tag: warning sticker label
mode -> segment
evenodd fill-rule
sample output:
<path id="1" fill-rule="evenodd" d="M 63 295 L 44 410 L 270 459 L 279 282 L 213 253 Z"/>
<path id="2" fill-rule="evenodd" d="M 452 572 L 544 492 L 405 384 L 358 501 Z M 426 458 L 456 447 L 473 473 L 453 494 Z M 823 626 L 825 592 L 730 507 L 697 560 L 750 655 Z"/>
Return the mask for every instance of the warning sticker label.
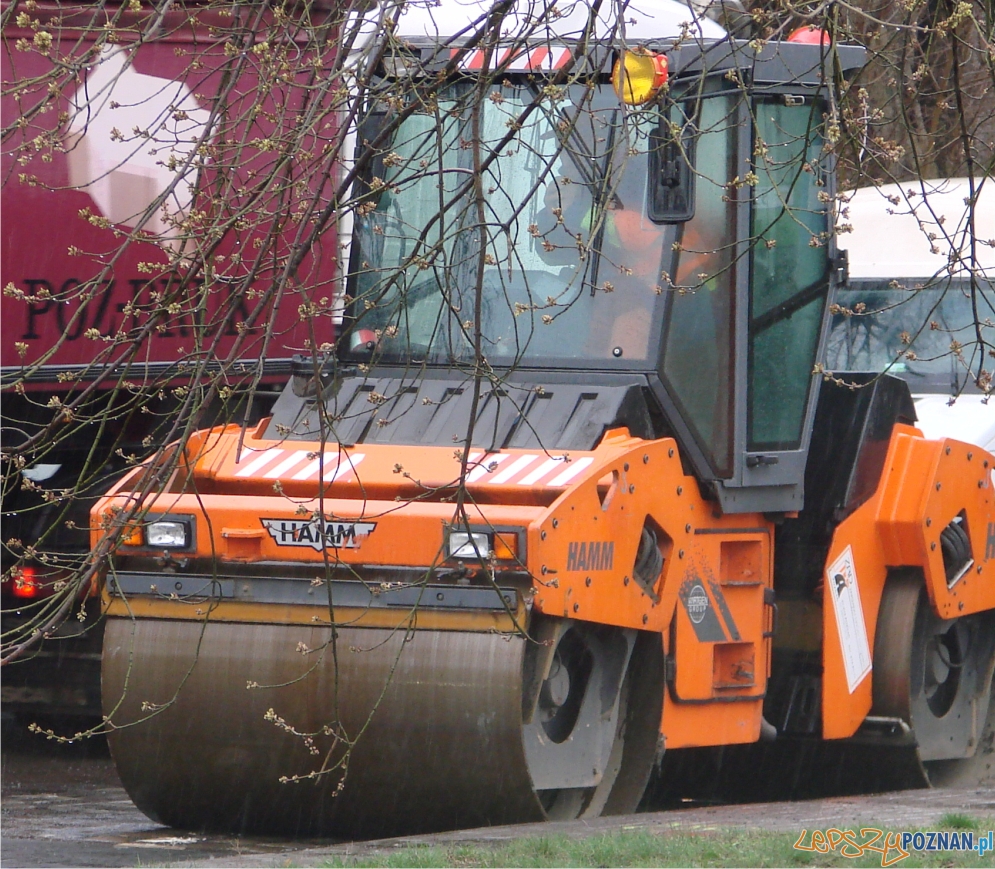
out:
<path id="1" fill-rule="evenodd" d="M 831 594 L 842 651 L 849 692 L 853 693 L 856 688 L 871 671 L 871 657 L 857 579 L 851 547 L 847 547 L 827 571 L 827 580 Z"/>

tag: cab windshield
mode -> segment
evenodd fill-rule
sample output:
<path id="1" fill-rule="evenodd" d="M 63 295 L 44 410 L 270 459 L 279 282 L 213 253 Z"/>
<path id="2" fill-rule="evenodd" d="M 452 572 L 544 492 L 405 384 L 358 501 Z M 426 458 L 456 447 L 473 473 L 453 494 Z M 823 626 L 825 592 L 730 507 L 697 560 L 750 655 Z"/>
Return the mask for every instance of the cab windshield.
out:
<path id="1" fill-rule="evenodd" d="M 354 233 L 348 293 L 352 305 L 344 339 L 346 356 L 400 362 L 416 360 L 445 364 L 474 357 L 476 342 L 487 361 L 498 365 L 602 363 L 613 368 L 651 357 L 651 336 L 659 334 L 661 286 L 672 256 L 673 228 L 652 222 L 646 214 L 647 152 L 659 111 L 622 109 L 610 85 L 547 87 L 537 84 L 495 84 L 475 110 L 476 85 L 471 81 L 455 84 L 405 118 L 366 174 Z M 390 118 L 373 115 L 371 130 Z"/>

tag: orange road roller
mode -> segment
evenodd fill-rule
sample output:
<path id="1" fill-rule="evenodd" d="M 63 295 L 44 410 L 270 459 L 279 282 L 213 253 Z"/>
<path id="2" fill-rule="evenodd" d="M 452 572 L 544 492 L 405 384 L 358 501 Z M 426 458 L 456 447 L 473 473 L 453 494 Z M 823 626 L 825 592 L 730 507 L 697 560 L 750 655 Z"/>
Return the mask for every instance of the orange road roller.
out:
<path id="1" fill-rule="evenodd" d="M 128 794 L 148 817 L 179 828 L 355 838 L 634 811 L 646 793 L 693 786 L 691 773 L 742 747 L 840 745 L 901 758 L 903 783 L 994 782 L 995 458 L 976 444 L 921 436 L 908 384 L 891 374 L 824 371 L 830 305 L 847 276 L 834 233 L 836 88 L 864 62 L 859 46 L 740 41 L 682 5 L 656 0 L 624 14 L 583 8 L 525 19 L 519 6 L 443 3 L 374 22 L 349 171 L 353 215 L 339 226 L 343 291 L 333 349 L 301 355 L 272 415 L 253 428 L 230 425 L 197 432 L 137 467 L 93 508 L 93 549 L 104 568 L 103 710 L 113 756 Z M 503 44 L 514 23 L 528 31 L 514 46 Z"/>

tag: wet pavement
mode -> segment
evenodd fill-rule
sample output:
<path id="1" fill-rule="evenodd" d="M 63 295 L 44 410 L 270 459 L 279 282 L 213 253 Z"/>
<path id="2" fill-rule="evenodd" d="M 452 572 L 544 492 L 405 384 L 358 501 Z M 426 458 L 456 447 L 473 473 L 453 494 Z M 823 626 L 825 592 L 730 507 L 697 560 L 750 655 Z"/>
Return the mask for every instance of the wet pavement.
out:
<path id="1" fill-rule="evenodd" d="M 71 746 L 58 746 L 7 722 L 3 729 L 0 801 L 0 862 L 5 867 L 113 867 L 157 865 L 228 867 L 315 866 L 334 857 L 349 855 L 375 856 L 409 844 L 498 843 L 523 836 L 560 834 L 586 836 L 619 829 L 639 829 L 662 834 L 672 831 L 706 831 L 724 827 L 753 828 L 791 832 L 871 822 L 883 829 L 899 830 L 932 825 L 947 813 L 962 813 L 985 819 L 995 818 L 995 793 L 987 789 L 915 790 L 871 796 L 844 797 L 783 803 L 699 807 L 583 821 L 501 827 L 355 843 L 188 834 L 152 822 L 135 808 L 120 785 L 105 743 L 98 739 Z"/>
<path id="2" fill-rule="evenodd" d="M 59 745 L 26 731 L 25 725 L 6 721 L 3 726 L 0 772 L 0 864 L 4 867 L 120 867 L 162 865 L 181 860 L 202 862 L 214 858 L 233 858 L 238 866 L 242 855 L 277 856 L 293 850 L 327 844 L 316 840 L 291 842 L 281 839 L 245 838 L 184 833 L 152 822 L 136 808 L 122 788 L 104 740 L 95 738 L 74 745 Z M 56 732 L 73 732 L 63 727 Z"/>
<path id="3" fill-rule="evenodd" d="M 958 813 L 984 820 L 983 829 L 990 829 L 995 813 L 995 793 L 986 789 L 955 789 L 933 790 L 920 789 L 893 793 L 789 802 L 709 806 L 600 818 L 584 821 L 552 822 L 456 831 L 446 833 L 319 846 L 280 855 L 246 854 L 238 858 L 220 858 L 207 861 L 178 861 L 174 866 L 225 867 L 308 867 L 326 864 L 334 858 L 355 857 L 375 861 L 377 857 L 413 845 L 496 845 L 527 836 L 562 835 L 579 838 L 615 831 L 642 831 L 657 835 L 679 832 L 704 833 L 730 828 L 795 833 L 833 828 L 854 829 L 865 827 L 893 831 L 935 827 L 944 815 Z"/>

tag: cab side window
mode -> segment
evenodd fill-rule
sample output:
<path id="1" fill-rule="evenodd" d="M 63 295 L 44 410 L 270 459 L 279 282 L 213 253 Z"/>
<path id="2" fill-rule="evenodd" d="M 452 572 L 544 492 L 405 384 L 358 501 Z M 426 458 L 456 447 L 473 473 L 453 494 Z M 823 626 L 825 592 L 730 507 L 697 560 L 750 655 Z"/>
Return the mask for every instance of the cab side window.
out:
<path id="1" fill-rule="evenodd" d="M 754 145 L 754 170 L 757 177 L 752 210 L 752 269 L 749 340 L 747 449 L 752 450 L 789 450 L 799 448 L 828 287 L 829 204 L 821 157 L 822 106 L 790 97 L 782 102 L 767 101 L 756 103 L 756 139 Z"/>

